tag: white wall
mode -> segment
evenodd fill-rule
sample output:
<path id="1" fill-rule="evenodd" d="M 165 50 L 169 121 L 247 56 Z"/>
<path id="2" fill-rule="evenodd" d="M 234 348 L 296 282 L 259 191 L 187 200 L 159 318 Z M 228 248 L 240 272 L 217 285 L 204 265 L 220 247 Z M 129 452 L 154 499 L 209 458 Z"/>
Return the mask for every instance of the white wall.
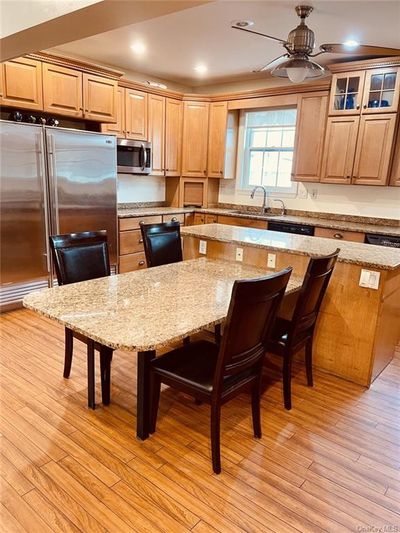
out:
<path id="1" fill-rule="evenodd" d="M 165 199 L 165 178 L 156 176 L 147 176 L 127 174 L 118 174 L 118 182 L 117 197 L 118 203 L 154 202 L 163 202 Z"/>
<path id="2" fill-rule="evenodd" d="M 296 197 L 286 197 L 280 196 L 284 201 L 287 208 L 315 212 L 322 212 L 371 217 L 400 219 L 400 187 L 384 187 L 316 184 L 299 184 Z M 236 189 L 236 180 L 221 180 L 219 196 L 219 202 L 246 205 L 260 205 L 262 200 L 260 191 L 253 200 L 249 197 L 249 192 Z M 274 203 L 270 197 L 270 206 L 279 207 L 279 203 Z M 316 190 L 316 197 L 312 198 L 312 192 Z"/>

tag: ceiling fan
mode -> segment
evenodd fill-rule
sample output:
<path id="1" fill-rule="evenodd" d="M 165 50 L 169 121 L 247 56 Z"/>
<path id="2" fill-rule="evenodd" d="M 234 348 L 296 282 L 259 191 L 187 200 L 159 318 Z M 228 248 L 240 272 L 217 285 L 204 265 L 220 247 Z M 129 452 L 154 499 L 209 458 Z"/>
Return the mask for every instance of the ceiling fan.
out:
<path id="1" fill-rule="evenodd" d="M 313 10 L 313 6 L 303 5 L 298 5 L 295 9 L 297 14 L 300 18 L 300 24 L 290 32 L 286 40 L 278 38 L 259 32 L 250 29 L 246 27 L 252 24 L 248 21 L 239 21 L 232 24 L 232 28 L 268 38 L 280 42 L 286 50 L 285 53 L 266 65 L 255 71 L 258 72 L 271 69 L 272 76 L 288 78 L 294 83 L 298 83 L 303 81 L 307 78 L 319 78 L 326 74 L 324 67 L 315 62 L 310 59 L 325 53 L 336 53 L 366 56 L 396 56 L 400 55 L 400 50 L 398 49 L 367 45 L 361 45 L 354 41 L 350 41 L 342 44 L 322 44 L 317 53 L 313 54 L 315 46 L 315 36 L 313 31 L 305 24 L 305 20 Z"/>

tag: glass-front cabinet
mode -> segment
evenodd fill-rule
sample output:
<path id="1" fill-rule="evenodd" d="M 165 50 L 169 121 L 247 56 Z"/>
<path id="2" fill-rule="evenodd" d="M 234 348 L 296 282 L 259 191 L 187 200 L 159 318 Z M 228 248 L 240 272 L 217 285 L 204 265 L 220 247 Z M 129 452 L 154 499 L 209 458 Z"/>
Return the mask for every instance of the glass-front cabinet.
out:
<path id="1" fill-rule="evenodd" d="M 333 74 L 329 109 L 329 114 L 343 116 L 348 115 L 396 112 L 398 107 L 400 80 L 400 71 L 399 67 L 390 67 L 386 68 Z"/>

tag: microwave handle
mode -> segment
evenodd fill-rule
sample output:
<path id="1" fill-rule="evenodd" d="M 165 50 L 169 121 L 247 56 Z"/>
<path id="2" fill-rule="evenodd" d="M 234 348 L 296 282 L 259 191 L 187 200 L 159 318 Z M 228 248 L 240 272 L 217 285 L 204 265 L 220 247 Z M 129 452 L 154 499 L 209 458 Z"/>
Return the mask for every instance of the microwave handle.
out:
<path id="1" fill-rule="evenodd" d="M 141 146 L 143 153 L 143 162 L 142 171 L 144 171 L 146 167 L 147 163 L 147 151 L 145 147 L 144 143 L 142 143 Z"/>

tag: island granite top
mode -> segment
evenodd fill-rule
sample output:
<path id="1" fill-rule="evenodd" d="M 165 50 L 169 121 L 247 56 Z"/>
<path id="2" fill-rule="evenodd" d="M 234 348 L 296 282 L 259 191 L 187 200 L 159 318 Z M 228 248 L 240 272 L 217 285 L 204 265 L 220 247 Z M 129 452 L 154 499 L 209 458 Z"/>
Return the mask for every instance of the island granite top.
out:
<path id="1" fill-rule="evenodd" d="M 30 293 L 23 300 L 24 306 L 56 321 L 69 328 L 111 348 L 132 351 L 141 351 L 152 350 L 180 340 L 205 328 L 222 322 L 227 315 L 233 283 L 237 279 L 253 278 L 263 276 L 273 272 L 261 268 L 233 262 L 211 260 L 200 258 L 171 264 L 62 286 Z M 291 276 L 286 293 L 292 292 L 300 288 L 302 280 Z"/>
<path id="2" fill-rule="evenodd" d="M 256 247 L 260 248 L 316 257 L 333 253 L 336 248 L 340 248 L 338 261 L 373 268 L 388 270 L 394 270 L 400 268 L 400 249 L 346 241 L 338 242 L 332 239 L 277 232 L 273 231 L 220 224 L 206 224 L 181 228 L 181 235 L 186 236 L 191 236 L 206 240 L 210 240 Z"/>

